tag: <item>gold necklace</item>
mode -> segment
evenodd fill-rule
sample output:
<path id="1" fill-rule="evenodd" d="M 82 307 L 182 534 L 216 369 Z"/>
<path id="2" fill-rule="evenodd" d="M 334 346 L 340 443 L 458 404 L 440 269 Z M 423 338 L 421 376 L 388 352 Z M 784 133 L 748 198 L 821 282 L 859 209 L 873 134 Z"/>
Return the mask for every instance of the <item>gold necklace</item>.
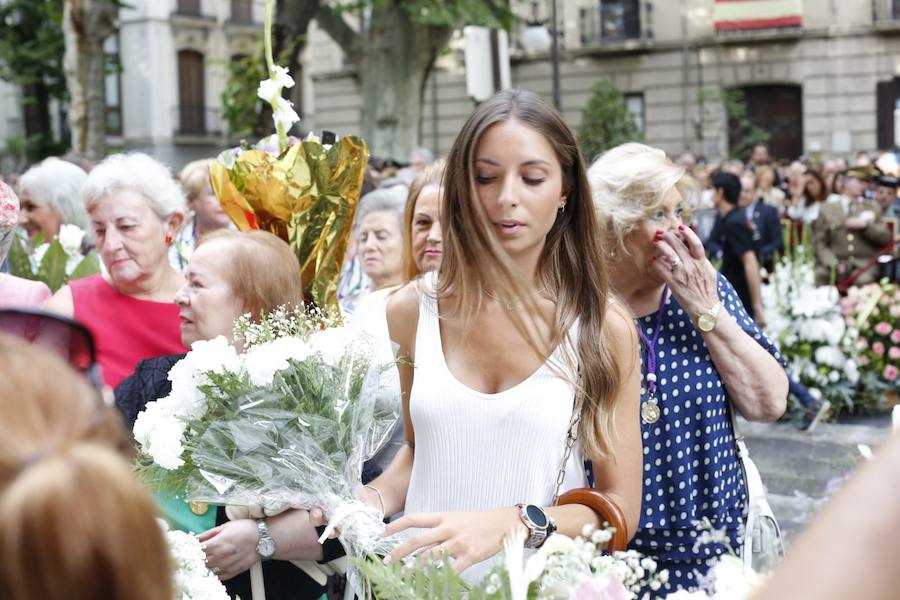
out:
<path id="1" fill-rule="evenodd" d="M 542 287 L 542 288 L 532 293 L 523 295 L 508 301 L 503 300 L 493 294 L 486 289 L 482 288 L 483 293 L 500 304 L 504 305 L 507 310 L 512 310 L 514 305 L 515 305 L 527 298 L 531 298 L 540 294 L 546 291 L 546 287 Z"/>

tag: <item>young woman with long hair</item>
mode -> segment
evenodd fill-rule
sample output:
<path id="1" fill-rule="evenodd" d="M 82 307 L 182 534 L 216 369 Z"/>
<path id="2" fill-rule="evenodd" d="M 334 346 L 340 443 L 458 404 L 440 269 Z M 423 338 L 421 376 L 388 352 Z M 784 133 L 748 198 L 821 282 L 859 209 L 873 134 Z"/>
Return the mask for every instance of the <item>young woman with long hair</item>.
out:
<path id="1" fill-rule="evenodd" d="M 559 492 L 586 486 L 583 457 L 593 460 L 599 488 L 623 510 L 629 532 L 636 528 L 640 507 L 642 450 L 639 427 L 639 369 L 636 335 L 627 311 L 610 296 L 600 233 L 581 156 L 572 133 L 557 112 L 534 93 L 508 89 L 480 105 L 466 123 L 448 155 L 441 212 L 444 252 L 441 270 L 403 288 L 391 300 L 386 311 L 391 338 L 399 347 L 399 368 L 405 419 L 405 443 L 385 473 L 366 487 L 366 500 L 389 515 L 405 510 L 405 515 L 388 526 L 388 534 L 405 531 L 408 537 L 386 558 L 390 562 L 415 552 L 448 553 L 457 569 L 473 580 L 486 571 L 485 561 L 496 554 L 511 530 L 522 529 L 531 548 L 541 544 L 553 519 L 562 533 L 577 536 L 586 523 L 599 524 L 593 511 L 582 505 L 552 506 Z M 566 452 L 567 433 L 579 434 L 574 451 Z"/>

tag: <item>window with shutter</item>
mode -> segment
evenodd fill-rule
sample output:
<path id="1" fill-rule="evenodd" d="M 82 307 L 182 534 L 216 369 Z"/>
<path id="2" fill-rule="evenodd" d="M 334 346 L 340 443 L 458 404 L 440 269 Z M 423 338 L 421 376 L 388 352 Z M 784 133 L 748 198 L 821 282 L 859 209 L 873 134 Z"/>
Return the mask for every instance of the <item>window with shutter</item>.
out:
<path id="1" fill-rule="evenodd" d="M 900 146 L 900 139 L 900 124 L 897 119 L 900 115 L 900 87 L 897 78 L 893 80 L 878 82 L 876 90 L 877 106 L 877 144 L 880 149 L 888 149 Z"/>
<path id="2" fill-rule="evenodd" d="M 189 50 L 178 51 L 177 61 L 178 65 L 179 99 L 179 133 L 186 134 L 202 134 L 206 132 L 205 121 L 204 57 L 201 53 Z"/>

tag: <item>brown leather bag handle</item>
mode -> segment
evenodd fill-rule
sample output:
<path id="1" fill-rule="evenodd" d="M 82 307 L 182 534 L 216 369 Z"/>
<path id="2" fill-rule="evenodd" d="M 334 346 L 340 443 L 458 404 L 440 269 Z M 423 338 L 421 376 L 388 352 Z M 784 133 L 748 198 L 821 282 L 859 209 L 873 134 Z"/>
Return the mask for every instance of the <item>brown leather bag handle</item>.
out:
<path id="1" fill-rule="evenodd" d="M 627 526 L 624 514 L 614 501 L 601 491 L 593 488 L 578 488 L 568 491 L 559 497 L 558 505 L 579 504 L 589 507 L 596 513 L 600 520 L 601 524 L 606 523 L 614 529 L 612 537 L 608 543 L 607 548 L 609 552 L 620 551 L 626 551 L 628 540 Z"/>

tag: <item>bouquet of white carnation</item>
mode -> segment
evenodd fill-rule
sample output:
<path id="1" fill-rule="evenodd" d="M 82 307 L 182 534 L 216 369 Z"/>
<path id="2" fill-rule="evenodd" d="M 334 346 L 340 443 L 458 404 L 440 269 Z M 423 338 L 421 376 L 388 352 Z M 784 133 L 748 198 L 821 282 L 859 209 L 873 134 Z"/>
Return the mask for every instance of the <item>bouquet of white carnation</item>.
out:
<path id="1" fill-rule="evenodd" d="M 228 600 L 229 596 L 225 587 L 220 581 L 207 567 L 205 563 L 206 556 L 199 541 L 194 535 L 175 530 L 169 530 L 165 522 L 160 522 L 165 532 L 173 565 L 175 589 L 174 600 Z"/>
<path id="2" fill-rule="evenodd" d="M 218 504 L 259 507 L 268 515 L 290 508 L 320 507 L 342 529 L 340 538 L 350 554 L 385 553 L 395 542 L 381 538 L 383 515 L 360 502 L 362 462 L 376 454 L 399 421 L 398 391 L 385 384 L 393 363 L 379 363 L 372 339 L 337 326 L 336 317 L 301 309 L 281 309 L 253 324 L 246 318 L 239 320 L 235 335 L 244 345 L 241 354 L 222 337 L 194 343 L 188 355 L 170 370 L 171 394 L 146 406 L 135 422 L 134 435 L 140 450 L 138 469 L 153 488 L 188 500 Z"/>

